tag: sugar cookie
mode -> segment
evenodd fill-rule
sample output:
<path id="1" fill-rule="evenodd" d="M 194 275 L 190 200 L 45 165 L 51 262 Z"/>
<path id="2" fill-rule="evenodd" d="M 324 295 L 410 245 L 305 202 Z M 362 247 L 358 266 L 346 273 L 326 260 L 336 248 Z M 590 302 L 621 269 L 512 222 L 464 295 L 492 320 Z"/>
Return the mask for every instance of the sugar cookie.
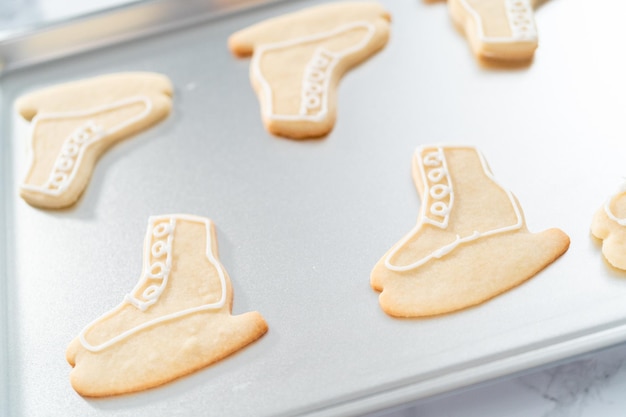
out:
<path id="1" fill-rule="evenodd" d="M 558 229 L 551 229 L 535 234 L 527 230 L 521 208 L 514 196 L 495 181 L 482 155 L 475 148 L 460 146 L 427 146 L 416 149 L 413 160 L 413 177 L 422 201 L 417 224 L 406 236 L 389 250 L 375 266 L 371 275 L 371 286 L 381 292 L 379 300 L 384 311 L 392 316 L 407 317 L 431 316 L 455 311 L 481 303 L 526 281 L 564 253 L 569 248 L 569 237 Z"/>
<path id="2" fill-rule="evenodd" d="M 531 59 L 538 45 L 538 39 L 533 9 L 538 0 L 448 0 L 449 10 L 453 20 L 464 32 L 474 53 L 479 57 L 497 60 L 526 61 Z"/>
<path id="3" fill-rule="evenodd" d="M 365 60 L 385 46 L 389 36 L 390 15 L 378 3 L 352 2 L 321 5 L 259 23 L 235 33 L 228 40 L 229 47 L 234 54 L 241 57 L 251 55 L 250 76 L 252 84 L 259 98 L 263 122 L 267 130 L 274 134 L 291 138 L 307 138 L 324 136 L 332 130 L 336 117 L 336 89 L 340 79 L 346 71 Z"/>
<path id="4" fill-rule="evenodd" d="M 239 350 L 261 337 L 267 330 L 267 323 L 257 311 L 231 316 L 232 290 L 229 277 L 218 260 L 216 238 L 213 223 L 207 218 L 178 214 L 167 216 L 151 217 L 144 242 L 143 271 L 138 283 L 119 305 L 86 326 L 68 347 L 66 357 L 73 369 L 70 376 L 71 384 L 80 395 L 94 397 L 108 396 L 143 390 L 163 384 L 207 366 Z"/>
<path id="5" fill-rule="evenodd" d="M 27 171 L 20 188 L 20 195 L 31 205 L 46 208 L 62 208 L 74 204 L 86 187 L 98 158 L 111 145 L 154 124 L 165 117 L 170 111 L 173 90 L 170 81 L 162 75 L 150 73 L 117 73 L 58 85 L 30 93 L 16 100 L 16 108 L 20 115 L 32 123 L 29 141 Z"/>
<path id="6" fill-rule="evenodd" d="M 602 253 L 611 265 L 622 270 L 626 270 L 626 186 L 623 189 L 609 198 L 601 208 L 597 211 L 592 220 L 591 231 L 594 236 L 602 240 Z"/>

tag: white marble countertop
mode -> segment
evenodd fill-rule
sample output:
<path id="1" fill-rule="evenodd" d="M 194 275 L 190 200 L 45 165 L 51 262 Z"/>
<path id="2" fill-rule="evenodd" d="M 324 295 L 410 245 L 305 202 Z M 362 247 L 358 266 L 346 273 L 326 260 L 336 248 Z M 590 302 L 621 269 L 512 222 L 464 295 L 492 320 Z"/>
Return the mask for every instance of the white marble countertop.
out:
<path id="1" fill-rule="evenodd" d="M 488 382 L 460 391 L 451 392 L 431 399 L 426 399 L 392 409 L 368 415 L 370 417 L 531 417 L 620 417 L 626 415 L 626 343 L 607 349 L 517 376 Z"/>
<path id="2" fill-rule="evenodd" d="M 614 417 L 626 415 L 626 343 L 611 348 L 549 366 L 520 375 L 488 382 L 461 390 L 371 414 L 367 417 L 502 417 L 530 416 L 553 417 Z M 131 0 L 95 0 L 88 2 L 77 0 L 9 0 L 0 4 L 0 35 L 8 33 L 20 27 L 33 25 L 40 21 L 62 19 L 115 5 L 131 2 Z"/>

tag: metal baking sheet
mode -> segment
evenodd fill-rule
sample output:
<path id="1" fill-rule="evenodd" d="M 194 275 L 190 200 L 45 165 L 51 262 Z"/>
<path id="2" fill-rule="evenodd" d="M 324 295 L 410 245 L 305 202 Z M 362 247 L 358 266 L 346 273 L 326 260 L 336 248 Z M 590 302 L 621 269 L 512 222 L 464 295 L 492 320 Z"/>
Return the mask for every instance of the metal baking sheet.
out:
<path id="1" fill-rule="evenodd" d="M 626 275 L 607 266 L 588 230 L 592 215 L 622 181 L 626 131 L 623 116 L 626 109 L 626 62 L 620 52 L 626 29 L 620 20 L 626 5 L 617 1 L 591 8 L 585 0 L 549 0 L 536 12 L 541 45 L 531 66 L 507 69 L 487 67 L 474 60 L 463 37 L 453 28 L 444 3 L 413 0 L 381 0 L 393 15 L 392 38 L 384 50 L 346 75 L 339 86 L 339 115 L 334 131 L 322 140 L 294 141 L 272 137 L 262 128 L 257 99 L 248 82 L 249 60 L 232 58 L 224 42 L 230 33 L 260 20 L 321 2 L 308 0 L 273 4 L 155 35 L 6 72 L 0 81 L 2 114 L 1 211 L 4 226 L 0 250 L 1 414 L 15 416 L 77 416 L 218 415 L 222 416 L 345 415 L 362 413 L 515 372 L 626 340 Z M 266 319 L 271 329 L 262 339 L 226 360 L 162 387 L 137 394 L 99 400 L 83 399 L 71 389 L 64 355 L 67 344 L 90 321 L 117 304 L 140 276 L 142 238 L 149 215 L 180 212 L 209 216 L 216 222 L 220 256 L 233 281 L 235 314 L 257 309 Z M 527 283 L 483 305 L 459 313 L 423 320 L 397 320 L 383 314 L 369 285 L 369 271 L 382 254 L 414 226 L 420 203 L 409 174 L 413 148 L 428 143 L 470 144 L 481 149 L 499 182 L 513 191 L 522 204 L 530 230 L 559 227 L 571 236 L 572 246 L 564 256 Z M 100 159 L 86 192 L 74 208 L 57 211 L 38 210 L 21 201 L 15 189 L 25 166 L 25 125 L 11 111 L 14 98 L 32 89 L 100 74 L 131 70 L 153 71 L 169 75 L 176 88 L 171 116 L 157 126 L 115 146 Z"/>

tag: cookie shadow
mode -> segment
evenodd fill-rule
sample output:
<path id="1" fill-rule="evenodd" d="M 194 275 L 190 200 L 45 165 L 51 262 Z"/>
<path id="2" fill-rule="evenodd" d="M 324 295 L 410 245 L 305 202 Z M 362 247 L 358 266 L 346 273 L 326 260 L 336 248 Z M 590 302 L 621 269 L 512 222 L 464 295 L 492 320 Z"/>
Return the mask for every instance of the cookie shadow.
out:
<path id="1" fill-rule="evenodd" d="M 481 68 L 488 70 L 497 71 L 506 71 L 525 70 L 529 68 L 534 61 L 534 54 L 533 57 L 527 60 L 519 60 L 511 61 L 492 59 L 485 57 L 476 57 L 476 61 L 477 61 Z"/>

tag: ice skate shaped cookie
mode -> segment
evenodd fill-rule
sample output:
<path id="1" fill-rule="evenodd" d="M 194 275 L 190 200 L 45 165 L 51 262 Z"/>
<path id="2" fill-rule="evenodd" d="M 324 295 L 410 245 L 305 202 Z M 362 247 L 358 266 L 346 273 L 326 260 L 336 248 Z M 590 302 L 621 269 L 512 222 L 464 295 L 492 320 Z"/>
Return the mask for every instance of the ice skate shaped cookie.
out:
<path id="1" fill-rule="evenodd" d="M 147 233 L 144 241 L 143 270 L 140 280 L 119 305 L 86 326 L 70 344 L 66 352 L 67 361 L 74 367 L 70 376 L 71 384 L 80 395 L 91 397 L 109 396 L 143 390 L 163 384 L 207 366 L 239 350 L 261 337 L 267 330 L 267 324 L 258 312 L 250 312 L 235 316 L 231 315 L 233 295 L 229 277 L 218 260 L 216 236 L 213 224 L 208 218 L 186 215 L 150 217 Z"/>
<path id="2" fill-rule="evenodd" d="M 626 187 L 622 187 L 622 190 L 609 198 L 601 208 L 597 211 L 592 220 L 591 231 L 595 237 L 602 240 L 602 252 L 604 256 L 611 265 L 619 269 L 626 270 Z"/>
<path id="3" fill-rule="evenodd" d="M 377 3 L 346 2 L 322 5 L 262 22 L 232 34 L 228 41 L 231 51 L 238 56 L 252 56 L 250 71 L 251 82 L 259 98 L 263 122 L 267 130 L 276 135 L 297 139 L 320 137 L 329 133 L 333 128 L 336 117 L 336 90 L 340 79 L 345 72 L 365 60 L 385 46 L 389 36 L 390 15 Z"/>
<path id="4" fill-rule="evenodd" d="M 46 208 L 62 208 L 74 204 L 85 189 L 100 155 L 113 144 L 151 126 L 167 116 L 171 107 L 172 85 L 165 76 L 151 73 L 118 73 L 63 84 L 30 93 L 16 100 L 16 108 L 20 115 L 32 123 L 28 147 L 28 157 L 26 174 L 20 187 L 20 195 L 31 205 Z"/>
<path id="5" fill-rule="evenodd" d="M 475 55 L 479 57 L 493 60 L 514 61 L 530 61 L 538 45 L 538 39 L 533 10 L 538 0 L 448 0 L 449 9 L 452 18 L 455 23 L 464 33 Z"/>
<path id="6" fill-rule="evenodd" d="M 569 248 L 569 237 L 559 230 L 551 229 L 538 233 L 530 233 L 526 228 L 522 211 L 515 197 L 496 182 L 481 154 L 472 147 L 426 146 L 415 151 L 413 162 L 413 177 L 422 201 L 417 224 L 406 236 L 389 250 L 375 266 L 371 274 L 371 286 L 381 292 L 379 299 L 381 307 L 390 315 L 400 317 L 420 317 L 448 313 L 479 304 L 526 281 L 562 255 Z"/>

